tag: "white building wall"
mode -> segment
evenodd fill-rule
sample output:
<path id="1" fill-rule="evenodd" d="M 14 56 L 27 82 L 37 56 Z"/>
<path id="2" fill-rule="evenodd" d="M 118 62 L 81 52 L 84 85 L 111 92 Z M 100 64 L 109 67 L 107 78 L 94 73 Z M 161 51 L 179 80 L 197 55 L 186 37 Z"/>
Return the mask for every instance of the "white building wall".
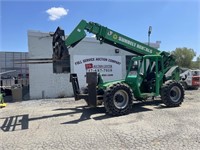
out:
<path id="1" fill-rule="evenodd" d="M 50 64 L 30 64 L 29 66 L 30 82 L 30 98 L 32 99 L 43 98 L 51 98 L 65 96 L 73 96 L 72 86 L 70 82 L 69 81 L 69 74 L 53 74 L 53 66 L 50 62 Z M 122 70 L 122 78 L 124 78 L 126 74 L 126 55 L 133 55 L 130 53 L 122 50 L 121 49 L 119 53 L 115 53 L 115 47 L 105 44 L 101 44 L 94 38 L 85 38 L 85 39 L 81 41 L 78 45 L 73 48 L 72 47 L 69 51 L 71 58 L 71 71 L 73 74 L 74 70 L 74 55 L 81 55 L 104 56 L 120 56 L 121 58 L 122 64 L 120 69 L 118 70 Z M 42 33 L 38 31 L 28 31 L 28 37 L 29 57 L 32 58 L 51 58 L 52 56 L 52 37 L 50 37 L 48 33 Z M 80 85 L 84 85 L 84 81 L 80 81 Z"/>
<path id="2" fill-rule="evenodd" d="M 50 64 L 30 64 L 29 67 L 30 90 L 30 98 L 33 99 L 46 98 L 50 98 L 62 96 L 71 96 L 72 94 L 72 89 L 70 85 L 69 87 L 69 74 L 53 74 L 53 68 L 52 63 L 48 63 Z M 36 58 L 51 58 L 52 56 L 52 46 L 51 48 L 52 42 L 52 38 L 47 33 L 43 33 L 34 31 L 29 31 L 28 34 L 29 59 Z"/>

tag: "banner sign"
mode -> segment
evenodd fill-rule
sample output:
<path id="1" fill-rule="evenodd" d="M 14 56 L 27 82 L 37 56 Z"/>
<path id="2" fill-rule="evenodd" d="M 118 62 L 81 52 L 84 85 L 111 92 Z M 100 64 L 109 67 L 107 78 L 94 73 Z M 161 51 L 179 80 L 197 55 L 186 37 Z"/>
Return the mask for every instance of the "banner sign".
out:
<path id="1" fill-rule="evenodd" d="M 100 73 L 104 81 L 110 81 L 122 79 L 122 65 L 121 56 L 100 56 L 82 55 L 74 55 L 74 72 L 77 73 L 79 79 L 80 87 L 83 86 L 85 86 L 86 82 L 86 72 L 95 72 Z"/>

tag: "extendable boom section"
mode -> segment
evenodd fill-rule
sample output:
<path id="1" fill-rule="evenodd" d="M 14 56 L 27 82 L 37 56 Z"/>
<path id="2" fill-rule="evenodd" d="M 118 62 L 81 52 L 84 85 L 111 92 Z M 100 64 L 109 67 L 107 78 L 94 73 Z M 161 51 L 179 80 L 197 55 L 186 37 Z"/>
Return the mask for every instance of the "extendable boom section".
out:
<path id="1" fill-rule="evenodd" d="M 65 41 L 66 46 L 68 47 L 72 47 L 74 46 L 83 39 L 86 35 L 85 31 L 87 31 L 96 35 L 96 39 L 103 43 L 103 42 L 123 49 L 132 53 L 137 54 L 142 56 L 144 55 L 159 54 L 160 51 L 156 49 L 137 41 L 119 33 L 108 28 L 100 25 L 100 24 L 92 22 L 87 23 L 85 20 L 82 20 L 72 32 Z"/>
<path id="2" fill-rule="evenodd" d="M 65 72 L 70 72 L 70 58 L 68 48 L 73 47 L 79 43 L 79 42 L 87 36 L 86 31 L 90 33 L 92 33 L 96 35 L 96 39 L 100 41 L 100 43 L 106 43 L 122 49 L 131 53 L 136 54 L 141 56 L 148 55 L 161 55 L 166 58 L 166 54 L 166 53 L 161 52 L 158 50 L 145 44 L 130 38 L 117 32 L 112 30 L 97 23 L 91 22 L 87 22 L 83 19 L 69 35 L 65 40 L 65 37 L 64 30 L 58 27 L 56 31 L 53 36 L 53 56 L 54 68 L 62 64 L 62 65 L 64 69 L 65 70 L 56 68 L 58 70 L 53 72 L 61 72 L 67 71 Z"/>

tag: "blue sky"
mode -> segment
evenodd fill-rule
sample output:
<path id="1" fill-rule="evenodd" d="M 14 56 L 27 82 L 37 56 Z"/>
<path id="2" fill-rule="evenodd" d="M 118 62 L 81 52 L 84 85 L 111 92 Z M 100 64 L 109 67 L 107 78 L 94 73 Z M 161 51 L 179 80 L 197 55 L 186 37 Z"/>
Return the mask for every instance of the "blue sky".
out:
<path id="1" fill-rule="evenodd" d="M 178 47 L 185 47 L 194 49 L 200 56 L 200 1 L 196 0 L 148 0 L 105 0 L 69 0 L 45 0 L 41 1 L 37 0 L 29 0 L 25 1 L 15 0 L 0 0 L 0 22 L 0 51 L 28 51 L 28 47 L 27 30 L 37 30 L 47 32 L 54 32 L 58 25 L 64 29 L 66 34 L 69 34 L 79 22 L 82 19 L 95 22 L 108 27 L 118 32 L 128 36 L 136 40 L 143 42 L 147 42 L 147 35 L 148 27 L 152 26 L 151 42 L 161 41 L 161 45 L 160 50 L 171 51 Z M 66 11 L 64 15 L 59 19 L 50 20 L 47 10 L 54 7 L 64 8 Z"/>

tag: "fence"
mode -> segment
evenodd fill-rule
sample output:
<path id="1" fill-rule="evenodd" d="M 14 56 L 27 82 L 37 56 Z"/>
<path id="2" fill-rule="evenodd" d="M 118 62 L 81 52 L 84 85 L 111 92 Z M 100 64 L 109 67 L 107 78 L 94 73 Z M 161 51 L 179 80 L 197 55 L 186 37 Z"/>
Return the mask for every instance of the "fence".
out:
<path id="1" fill-rule="evenodd" d="M 23 78 L 25 79 L 1 79 L 0 81 L 1 85 L 0 86 L 5 88 L 9 88 L 15 84 L 19 84 L 23 86 L 28 86 L 29 84 L 29 79 L 27 78 Z"/>

